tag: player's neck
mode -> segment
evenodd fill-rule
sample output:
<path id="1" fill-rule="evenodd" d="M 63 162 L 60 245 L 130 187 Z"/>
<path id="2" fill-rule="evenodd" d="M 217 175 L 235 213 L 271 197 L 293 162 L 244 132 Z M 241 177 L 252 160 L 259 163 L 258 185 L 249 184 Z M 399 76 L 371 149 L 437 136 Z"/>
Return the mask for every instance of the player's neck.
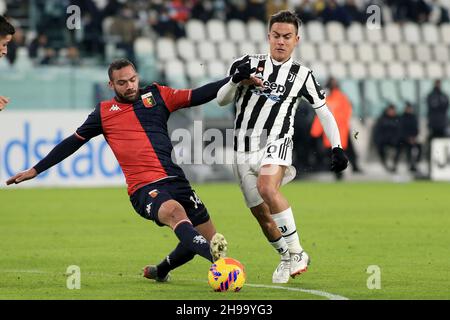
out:
<path id="1" fill-rule="evenodd" d="M 276 60 L 273 56 L 270 56 L 272 63 L 277 66 L 283 64 L 291 59 L 291 56 L 290 56 L 284 60 L 280 61 Z"/>

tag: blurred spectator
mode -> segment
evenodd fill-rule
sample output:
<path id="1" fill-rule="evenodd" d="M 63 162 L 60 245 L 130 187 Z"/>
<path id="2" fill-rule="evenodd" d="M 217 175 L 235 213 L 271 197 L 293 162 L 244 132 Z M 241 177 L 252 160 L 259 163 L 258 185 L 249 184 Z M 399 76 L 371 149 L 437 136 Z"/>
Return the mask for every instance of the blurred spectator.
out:
<path id="1" fill-rule="evenodd" d="M 313 121 L 315 113 L 310 104 L 305 100 L 301 100 L 297 109 L 294 119 L 294 133 L 293 140 L 295 147 L 294 146 L 293 161 L 294 165 L 299 175 L 314 171 L 318 171 L 322 169 L 321 164 L 323 157 L 323 153 L 318 147 L 317 139 L 312 137 L 310 134 L 311 125 Z"/>
<path id="2" fill-rule="evenodd" d="M 382 114 L 378 119 L 373 129 L 373 139 L 376 149 L 381 161 L 383 166 L 387 171 L 391 172 L 395 172 L 397 167 L 398 159 L 397 153 L 400 136 L 400 132 L 399 119 L 396 113 L 395 106 L 391 104 L 387 107 L 385 109 Z M 388 163 L 387 154 L 389 149 L 393 149 L 395 151 L 396 155 L 393 160 L 392 166 L 389 166 Z"/>
<path id="3" fill-rule="evenodd" d="M 305 1 L 301 1 L 301 3 L 293 8 L 297 15 L 302 21 L 304 23 L 308 23 L 308 22 L 316 19 L 316 17 L 312 1 L 308 0 L 303 0 Z"/>
<path id="4" fill-rule="evenodd" d="M 328 0 L 324 9 L 321 13 L 321 16 L 324 23 L 327 23 L 331 21 L 336 21 L 341 23 L 347 26 L 351 23 L 351 19 L 349 15 L 346 11 L 343 6 L 339 5 L 336 0 Z"/>
<path id="5" fill-rule="evenodd" d="M 441 80 L 435 80 L 434 87 L 427 97 L 427 101 L 428 113 L 427 112 L 429 135 L 429 140 L 439 137 L 445 137 L 448 124 L 448 119 L 449 99 L 447 95 L 441 90 Z"/>
<path id="6" fill-rule="evenodd" d="M 226 16 L 227 20 L 237 19 L 246 22 L 248 21 L 247 11 L 247 7 L 246 2 L 238 0 L 239 1 L 232 1 L 234 0 L 230 1 L 229 2 L 227 6 L 227 14 Z"/>
<path id="7" fill-rule="evenodd" d="M 81 25 L 82 30 L 78 34 L 77 39 L 72 39 L 72 43 L 77 42 L 79 43 L 85 55 L 91 57 L 97 55 L 101 55 L 103 58 L 104 48 L 104 44 L 102 34 L 103 33 L 102 26 L 103 15 L 98 8 L 96 4 L 93 0 L 71 0 L 72 4 L 79 6 L 82 16 L 81 22 L 82 26 Z"/>
<path id="8" fill-rule="evenodd" d="M 211 19 L 214 18 L 214 6 L 212 0 L 207 0 L 209 1 L 197 1 L 192 8 L 191 13 L 191 18 L 200 20 L 204 22 L 206 22 Z"/>
<path id="9" fill-rule="evenodd" d="M 343 4 L 343 9 L 347 14 L 350 23 L 352 22 L 365 23 L 366 21 L 366 17 L 365 12 L 361 11 L 357 4 L 355 0 L 346 0 L 344 6 Z"/>
<path id="10" fill-rule="evenodd" d="M 397 149 L 396 157 L 398 161 L 403 150 L 406 150 L 407 161 L 409 166 L 409 170 L 413 172 L 417 172 L 417 163 L 420 161 L 422 148 L 420 143 L 418 142 L 417 137 L 419 133 L 418 119 L 415 113 L 412 105 L 408 102 L 405 106 L 404 113 L 400 117 L 400 140 Z"/>
<path id="11" fill-rule="evenodd" d="M 263 0 L 251 0 L 247 1 L 247 10 L 246 15 L 248 19 L 254 19 L 266 22 L 267 20 L 266 2 Z"/>
<path id="12" fill-rule="evenodd" d="M 340 89 L 337 80 L 332 77 L 328 80 L 327 87 L 329 91 L 326 98 L 326 104 L 333 115 L 336 121 L 339 131 L 343 150 L 347 151 L 348 149 L 350 138 L 350 122 L 352 114 L 352 107 L 351 103 L 345 94 Z M 324 133 L 323 128 L 317 116 L 316 116 L 311 128 L 311 135 L 314 137 L 322 137 L 324 146 L 329 153 L 331 158 L 331 145 L 328 139 Z M 349 159 L 352 165 L 353 171 L 359 172 L 360 170 L 356 162 L 356 155 L 352 148 L 352 156 L 349 155 Z M 335 178 L 340 179 L 342 178 L 342 173 L 337 173 Z"/>
<path id="13" fill-rule="evenodd" d="M 46 34 L 40 33 L 36 38 L 32 40 L 28 48 L 29 56 L 33 61 L 34 65 L 47 65 L 53 63 L 56 57 L 56 51 L 48 45 L 48 38 Z"/>
<path id="14" fill-rule="evenodd" d="M 186 22 L 190 15 L 189 8 L 181 1 L 159 2 L 159 1 L 152 5 L 152 10 L 150 16 L 150 23 L 153 29 L 159 36 L 164 37 L 170 37 L 177 38 L 184 37 L 186 34 L 184 26 Z"/>
<path id="15" fill-rule="evenodd" d="M 134 42 L 138 35 L 138 31 L 135 24 L 134 13 L 128 6 L 124 6 L 114 18 L 111 24 L 110 31 L 111 35 L 115 37 L 117 42 L 116 43 L 117 48 L 125 50 L 127 58 L 134 63 L 136 62 L 134 50 Z"/>
<path id="16" fill-rule="evenodd" d="M 17 56 L 17 52 L 18 48 L 24 46 L 25 42 L 25 38 L 23 30 L 20 26 L 20 25 L 15 19 L 11 19 L 11 17 L 7 16 L 4 17 L 15 27 L 15 32 L 13 36 L 12 35 L 12 39 L 8 44 L 8 51 L 6 57 L 10 64 L 12 65 L 15 63 Z"/>
<path id="17" fill-rule="evenodd" d="M 439 24 L 446 23 L 450 23 L 450 18 L 449 14 L 450 4 L 447 0 L 447 6 L 442 5 L 439 0 L 432 0 L 430 4 L 429 2 L 430 8 L 430 19 L 429 19 L 431 23 Z"/>
<path id="18" fill-rule="evenodd" d="M 266 10 L 267 18 L 266 16 L 267 21 L 269 20 L 272 15 L 280 11 L 284 10 L 288 10 L 288 5 L 286 0 L 275 0 L 271 1 L 267 1 L 266 4 Z"/>
<path id="19" fill-rule="evenodd" d="M 422 0 L 386 0 L 387 4 L 391 5 L 394 20 L 399 22 L 410 21 L 417 23 L 422 23 L 428 21 L 431 13 L 431 8 L 426 1 Z"/>

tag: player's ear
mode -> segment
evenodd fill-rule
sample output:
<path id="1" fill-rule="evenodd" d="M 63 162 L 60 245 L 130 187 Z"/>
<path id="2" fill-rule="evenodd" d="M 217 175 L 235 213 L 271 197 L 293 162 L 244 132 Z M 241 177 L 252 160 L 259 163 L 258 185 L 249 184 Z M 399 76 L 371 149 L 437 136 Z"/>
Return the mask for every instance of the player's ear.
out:
<path id="1" fill-rule="evenodd" d="M 108 82 L 108 87 L 112 90 L 114 90 L 113 83 L 111 80 Z"/>

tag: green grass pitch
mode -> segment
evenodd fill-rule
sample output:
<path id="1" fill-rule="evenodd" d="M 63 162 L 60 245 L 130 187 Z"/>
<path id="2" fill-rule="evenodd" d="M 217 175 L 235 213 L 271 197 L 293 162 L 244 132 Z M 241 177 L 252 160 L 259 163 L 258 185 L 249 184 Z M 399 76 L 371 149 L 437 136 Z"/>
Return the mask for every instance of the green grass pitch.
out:
<path id="1" fill-rule="evenodd" d="M 278 288 L 272 288 L 271 275 L 278 262 L 278 256 L 265 239 L 257 223 L 245 206 L 237 184 L 208 184 L 195 186 L 196 191 L 207 207 L 218 230 L 226 235 L 229 245 L 229 255 L 239 260 L 245 265 L 248 277 L 246 285 L 240 293 L 213 293 L 207 283 L 208 262 L 197 256 L 194 260 L 171 273 L 172 278 L 170 283 L 155 283 L 141 277 L 141 268 L 148 263 L 157 263 L 177 244 L 176 238 L 168 228 L 160 228 L 138 216 L 131 207 L 125 188 L 90 189 L 0 189 L 0 299 L 262 299 L 328 299 L 330 294 L 351 299 L 450 299 L 450 184 L 424 182 L 405 184 L 362 183 L 291 183 L 282 189 L 292 206 L 304 249 L 309 253 L 312 262 L 307 273 Z M 81 268 L 81 290 L 69 290 L 66 286 L 66 270 L 72 264 Z M 367 283 L 372 274 L 367 272 L 367 268 L 373 265 L 380 267 L 380 289 L 368 289 Z"/>

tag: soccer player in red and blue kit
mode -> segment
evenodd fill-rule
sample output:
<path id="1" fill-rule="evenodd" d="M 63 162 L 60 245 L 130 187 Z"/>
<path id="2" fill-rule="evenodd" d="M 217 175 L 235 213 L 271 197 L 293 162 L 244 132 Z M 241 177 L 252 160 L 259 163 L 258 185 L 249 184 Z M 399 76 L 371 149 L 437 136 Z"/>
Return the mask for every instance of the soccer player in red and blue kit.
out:
<path id="1" fill-rule="evenodd" d="M 7 48 L 8 44 L 12 39 L 12 38 L 15 33 L 15 29 L 4 17 L 0 15 L 0 58 L 1 58 L 7 55 Z M 9 102 L 9 99 L 6 97 L 0 96 L 0 111 L 2 111 L 6 106 Z"/>
<path id="2" fill-rule="evenodd" d="M 155 83 L 142 89 L 139 88 L 139 77 L 133 64 L 125 59 L 119 59 L 111 64 L 108 71 L 110 88 L 115 91 L 116 96 L 112 100 L 100 102 L 81 127 L 71 136 L 62 141 L 44 158 L 32 168 L 16 175 L 7 180 L 7 185 L 20 183 L 33 178 L 71 155 L 93 137 L 103 134 L 119 163 L 125 176 L 131 203 L 136 211 L 143 217 L 153 221 L 160 226 L 170 226 L 179 240 L 177 247 L 158 265 L 151 265 L 144 268 L 144 277 L 158 281 L 168 281 L 169 271 L 191 260 L 197 254 L 212 262 L 226 255 L 227 244 L 225 239 L 215 228 L 204 205 L 191 187 L 180 167 L 172 161 L 171 154 L 173 147 L 167 131 L 167 122 L 171 113 L 181 108 L 200 105 L 210 101 L 215 98 L 219 89 L 229 81 L 230 77 L 193 89 L 176 90 L 169 87 L 159 85 Z M 242 80 L 251 76 L 247 73 L 233 76 Z"/>

